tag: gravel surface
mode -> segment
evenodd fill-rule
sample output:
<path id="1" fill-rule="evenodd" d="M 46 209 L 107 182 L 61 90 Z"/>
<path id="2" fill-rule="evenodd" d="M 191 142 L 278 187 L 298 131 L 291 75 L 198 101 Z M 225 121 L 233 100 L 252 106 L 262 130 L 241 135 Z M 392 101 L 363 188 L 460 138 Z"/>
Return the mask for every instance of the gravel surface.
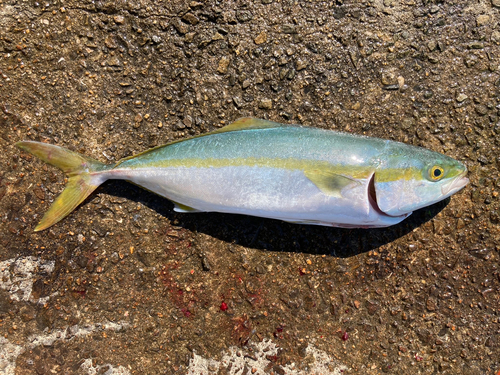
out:
<path id="1" fill-rule="evenodd" d="M 57 1 L 29 2 L 0 0 L 0 177 L 0 372 L 7 374 L 384 374 L 493 374 L 500 370 L 500 229 L 499 174 L 500 0 L 338 0 L 329 2 L 280 0 L 240 1 Z M 447 201 L 419 211 L 399 225 L 387 229 L 350 230 L 292 224 L 236 215 L 175 213 L 169 201 L 121 181 L 106 182 L 69 217 L 44 232 L 33 232 L 35 225 L 65 184 L 63 173 L 14 148 L 16 140 L 35 140 L 58 144 L 103 161 L 112 162 L 160 144 L 213 130 L 247 115 L 284 122 L 376 136 L 426 147 L 465 162 L 469 169 L 470 185 Z"/>

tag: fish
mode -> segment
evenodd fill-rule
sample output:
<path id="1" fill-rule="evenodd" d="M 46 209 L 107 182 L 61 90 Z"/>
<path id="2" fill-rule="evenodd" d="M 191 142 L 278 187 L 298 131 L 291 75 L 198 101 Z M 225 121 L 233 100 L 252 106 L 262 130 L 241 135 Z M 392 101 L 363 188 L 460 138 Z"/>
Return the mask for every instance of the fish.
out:
<path id="1" fill-rule="evenodd" d="M 168 143 L 120 160 L 113 164 L 106 164 L 56 145 L 31 141 L 16 142 L 17 147 L 62 170 L 68 177 L 67 185 L 49 208 L 34 230 L 41 231 L 57 223 L 69 214 L 89 196 L 99 185 L 110 179 L 126 180 L 172 201 L 177 213 L 216 212 L 248 215 L 281 220 L 286 222 L 347 228 L 374 228 L 385 227 L 399 223 L 414 211 L 445 199 L 468 185 L 466 165 L 452 158 L 427 149 L 389 140 L 298 125 L 287 125 L 257 118 L 242 118 L 231 124 L 211 132 Z"/>

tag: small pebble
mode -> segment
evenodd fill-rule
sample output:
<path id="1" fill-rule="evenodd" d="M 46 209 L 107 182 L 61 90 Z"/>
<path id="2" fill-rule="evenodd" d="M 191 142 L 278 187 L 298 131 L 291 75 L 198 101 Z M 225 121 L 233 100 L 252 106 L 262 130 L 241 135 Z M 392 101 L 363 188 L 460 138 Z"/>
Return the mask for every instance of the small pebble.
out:
<path id="1" fill-rule="evenodd" d="M 392 85 L 397 83 L 397 78 L 395 74 L 391 71 L 383 71 L 381 77 L 381 81 L 383 85 Z"/>
<path id="2" fill-rule="evenodd" d="M 111 57 L 107 62 L 108 65 L 110 66 L 114 66 L 118 67 L 122 65 L 121 61 L 117 58 L 119 57 L 113 56 L 115 57 Z"/>
<path id="3" fill-rule="evenodd" d="M 500 31 L 496 30 L 494 30 L 491 35 L 491 41 L 498 44 L 500 41 Z"/>
<path id="4" fill-rule="evenodd" d="M 480 104 L 475 107 L 476 113 L 482 116 L 486 115 L 488 112 L 487 106 Z"/>
<path id="5" fill-rule="evenodd" d="M 195 25 L 199 23 L 199 19 L 191 13 L 186 13 L 182 18 L 183 21 L 192 25 Z"/>
<path id="6" fill-rule="evenodd" d="M 476 22 L 477 26 L 481 26 L 486 25 L 490 22 L 490 18 L 489 15 L 480 15 L 476 18 Z"/>
<path id="7" fill-rule="evenodd" d="M 380 308 L 380 303 L 376 301 L 370 300 L 369 299 L 366 303 L 366 307 L 370 315 L 374 315 Z"/>
<path id="8" fill-rule="evenodd" d="M 294 25 L 290 25 L 287 24 L 283 25 L 282 25 L 281 29 L 283 33 L 288 34 L 295 34 L 296 32 L 296 27 Z"/>
<path id="9" fill-rule="evenodd" d="M 191 9 L 198 9 L 202 8 L 204 4 L 200 2 L 195 1 L 191 1 L 189 5 Z"/>
<path id="10" fill-rule="evenodd" d="M 223 56 L 219 61 L 217 71 L 218 73 L 223 74 L 227 73 L 228 67 L 230 63 L 230 58 L 226 56 Z"/>
<path id="11" fill-rule="evenodd" d="M 440 9 L 439 6 L 435 5 L 434 5 L 430 8 L 430 13 L 433 14 L 437 13 L 437 11 L 438 13 Z"/>
<path id="12" fill-rule="evenodd" d="M 237 20 L 242 23 L 245 22 L 252 20 L 253 16 L 251 12 L 246 10 L 239 10 L 238 12 L 237 10 L 236 16 Z"/>
<path id="13" fill-rule="evenodd" d="M 426 307 L 428 311 L 435 311 L 437 308 L 437 304 L 435 299 L 431 298 L 429 298 L 426 303 Z"/>
<path id="14" fill-rule="evenodd" d="M 391 84 L 389 85 L 384 85 L 382 88 L 385 90 L 391 91 L 392 90 L 398 90 L 399 88 L 399 84 Z"/>
<path id="15" fill-rule="evenodd" d="M 265 43 L 267 40 L 267 33 L 264 31 L 263 31 L 255 38 L 254 42 L 258 45 Z"/>
<path id="16" fill-rule="evenodd" d="M 119 46 L 118 45 L 114 37 L 115 36 L 109 35 L 105 40 L 105 44 L 107 48 L 111 49 L 115 49 Z"/>
<path id="17" fill-rule="evenodd" d="M 263 99 L 261 99 L 258 106 L 262 109 L 272 109 L 272 100 L 267 98 Z"/>
<path id="18" fill-rule="evenodd" d="M 471 49 L 482 49 L 484 48 L 484 44 L 480 42 L 472 42 L 468 44 L 468 48 Z"/>
<path id="19" fill-rule="evenodd" d="M 243 104 L 241 100 L 238 96 L 234 96 L 236 97 L 233 97 L 233 102 L 238 109 L 242 107 Z"/>
<path id="20" fill-rule="evenodd" d="M 308 66 L 308 62 L 304 60 L 300 59 L 299 58 L 296 62 L 296 70 L 299 71 L 304 69 Z"/>
<path id="21" fill-rule="evenodd" d="M 184 24 L 179 18 L 174 18 L 171 22 L 171 23 L 174 27 L 178 33 L 183 35 L 187 33 L 189 30 L 189 29 L 188 25 Z"/>

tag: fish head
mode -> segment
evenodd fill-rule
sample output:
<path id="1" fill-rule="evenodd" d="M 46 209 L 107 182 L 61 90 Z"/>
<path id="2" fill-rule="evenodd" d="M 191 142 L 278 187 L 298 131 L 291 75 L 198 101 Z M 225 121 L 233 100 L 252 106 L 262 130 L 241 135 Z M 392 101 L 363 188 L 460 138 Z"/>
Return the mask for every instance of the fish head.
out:
<path id="1" fill-rule="evenodd" d="M 386 214 L 392 216 L 398 216 L 411 213 L 413 211 L 440 201 L 459 191 L 468 184 L 467 169 L 464 164 L 448 156 L 422 148 L 396 143 L 386 148 L 386 153 L 380 158 L 373 180 L 372 192 L 379 209 Z"/>

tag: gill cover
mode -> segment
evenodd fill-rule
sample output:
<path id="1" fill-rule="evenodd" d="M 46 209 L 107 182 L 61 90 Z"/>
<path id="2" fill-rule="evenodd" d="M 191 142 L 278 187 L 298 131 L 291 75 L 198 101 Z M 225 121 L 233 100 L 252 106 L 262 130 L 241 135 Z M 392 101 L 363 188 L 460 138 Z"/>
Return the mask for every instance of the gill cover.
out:
<path id="1" fill-rule="evenodd" d="M 379 209 L 384 213 L 391 216 L 398 216 L 411 213 L 418 208 L 421 200 L 417 195 L 416 197 L 415 186 L 409 181 L 404 180 L 386 181 L 380 181 L 381 179 L 375 173 L 374 182 L 375 198 Z"/>

